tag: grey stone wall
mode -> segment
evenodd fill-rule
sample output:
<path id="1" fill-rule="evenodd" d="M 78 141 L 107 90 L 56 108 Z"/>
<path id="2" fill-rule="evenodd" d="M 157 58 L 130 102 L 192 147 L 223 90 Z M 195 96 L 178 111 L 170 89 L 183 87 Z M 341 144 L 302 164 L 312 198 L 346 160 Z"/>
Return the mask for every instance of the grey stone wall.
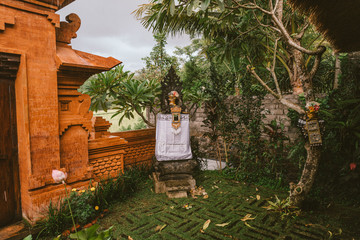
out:
<path id="1" fill-rule="evenodd" d="M 217 147 L 217 144 L 212 142 L 206 137 L 204 135 L 208 130 L 208 128 L 203 126 L 203 121 L 206 117 L 206 110 L 203 108 L 199 108 L 194 115 L 190 120 L 190 135 L 195 137 L 199 141 L 200 147 L 200 152 L 204 154 L 206 158 L 213 159 L 217 158 L 216 152 L 219 146 L 219 148 L 222 156 L 222 160 L 225 161 L 226 154 L 225 151 L 225 145 L 228 153 L 230 146 L 225 144 L 220 140 Z M 291 142 L 295 141 L 300 133 L 299 129 L 296 127 L 292 127 L 290 119 L 287 116 L 288 108 L 279 102 L 276 98 L 269 94 L 265 96 L 263 101 L 264 115 L 267 117 L 263 120 L 264 124 L 269 124 L 272 120 L 276 120 L 278 122 L 284 124 L 284 132 L 289 138 Z M 295 103 L 298 103 L 298 97 L 293 95 L 286 95 L 283 97 Z M 154 117 L 148 115 L 148 118 L 150 118 L 151 122 L 154 122 Z"/>
<path id="2" fill-rule="evenodd" d="M 300 133 L 298 128 L 297 127 L 293 127 L 292 128 L 290 119 L 287 116 L 288 112 L 288 108 L 279 102 L 275 97 L 270 94 L 266 95 L 263 101 L 264 113 L 267 117 L 263 120 L 264 124 L 270 124 L 271 120 L 275 120 L 279 123 L 285 124 L 284 125 L 284 131 L 287 137 L 289 137 L 292 142 L 296 140 L 298 136 L 299 132 Z M 284 95 L 283 97 L 288 100 L 294 103 L 299 103 L 298 98 L 298 96 L 294 95 Z"/>

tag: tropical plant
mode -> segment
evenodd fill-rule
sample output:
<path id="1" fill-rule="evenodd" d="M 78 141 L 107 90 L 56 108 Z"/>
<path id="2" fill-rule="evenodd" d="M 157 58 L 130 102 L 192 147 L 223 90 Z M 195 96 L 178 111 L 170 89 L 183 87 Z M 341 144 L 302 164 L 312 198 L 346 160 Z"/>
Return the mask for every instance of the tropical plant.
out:
<path id="1" fill-rule="evenodd" d="M 124 66 L 119 66 L 114 69 L 107 72 L 101 73 L 90 79 L 88 84 L 84 88 L 84 93 L 90 95 L 92 103 L 91 106 L 91 110 L 97 110 L 102 109 L 106 112 L 110 107 L 117 110 L 116 111 L 112 118 L 120 114 L 119 123 L 120 124 L 124 117 L 130 119 L 134 119 L 134 113 L 138 114 L 145 123 L 149 126 L 154 127 L 154 124 L 148 121 L 145 115 L 145 109 L 149 108 L 152 113 L 156 114 L 156 101 L 157 97 L 160 93 L 160 84 L 156 79 L 146 80 L 134 79 L 134 75 L 128 71 L 124 71 Z"/>
<path id="2" fill-rule="evenodd" d="M 109 228 L 101 231 L 97 231 L 100 226 L 97 224 L 95 224 L 88 228 L 86 228 L 78 232 L 78 234 L 70 234 L 70 239 L 87 240 L 108 240 L 112 239 L 111 234 L 112 227 Z"/>
<path id="3" fill-rule="evenodd" d="M 151 170 L 148 166 L 139 165 L 126 169 L 124 173 L 119 174 L 116 178 L 109 178 L 103 179 L 98 183 L 96 187 L 92 187 L 90 182 L 89 188 L 81 190 L 73 188 L 70 195 L 62 199 L 55 205 L 51 200 L 46 215 L 44 219 L 37 223 L 38 227 L 42 229 L 38 236 L 42 235 L 51 236 L 62 234 L 64 230 L 73 226 L 74 231 L 76 231 L 79 235 L 78 239 L 84 239 L 81 237 L 85 236 L 89 237 L 88 239 L 107 239 L 110 233 L 110 228 L 102 232 L 96 233 L 97 227 L 81 231 L 77 231 L 80 226 L 90 222 L 107 209 L 113 202 L 123 200 L 134 194 L 140 187 L 142 182 L 148 179 L 148 175 Z M 76 232 L 72 236 L 72 238 L 77 237 Z"/>
<path id="4" fill-rule="evenodd" d="M 324 106 L 320 111 L 320 115 L 325 121 L 325 127 L 323 136 L 324 146 L 322 157 L 323 161 L 319 165 L 320 172 L 318 173 L 316 186 L 320 195 L 320 201 L 325 196 L 328 200 L 332 198 L 346 200 L 346 202 L 359 204 L 360 198 L 360 170 L 358 167 L 360 163 L 360 77 L 359 72 L 360 60 L 356 58 L 346 55 L 340 56 L 342 72 L 338 88 L 334 90 L 322 104 Z"/>
<path id="5" fill-rule="evenodd" d="M 246 68 L 253 78 L 284 105 L 300 114 L 305 114 L 303 107 L 284 98 L 281 86 L 281 81 L 286 81 L 290 84 L 294 94 L 304 93 L 306 103 L 310 102 L 315 100 L 313 81 L 315 75 L 320 65 L 321 60 L 326 48 L 322 45 L 323 41 L 318 41 L 318 36 L 313 37 L 314 33 L 307 19 L 296 12 L 293 12 L 287 2 L 282 0 L 253 1 L 201 0 L 182 0 L 177 2 L 173 0 L 162 1 L 158 0 L 152 0 L 147 4 L 141 5 L 135 13 L 142 21 L 143 25 L 156 31 L 172 33 L 181 32 L 187 32 L 191 34 L 201 34 L 206 38 L 215 42 L 214 44 L 233 68 L 238 70 Z M 317 147 L 313 147 L 307 142 L 305 146 L 307 153 L 307 158 L 302 175 L 297 185 L 302 191 L 296 191 L 290 188 L 290 198 L 292 205 L 300 206 L 312 187 L 320 157 L 321 149 Z M 283 78 L 284 72 L 288 76 Z"/>
<path id="6" fill-rule="evenodd" d="M 279 199 L 277 195 L 275 195 L 275 201 L 267 201 L 269 205 L 270 206 L 265 207 L 266 209 L 270 211 L 274 211 L 280 213 L 282 219 L 287 216 L 297 216 L 301 213 L 300 209 L 292 205 L 290 200 L 289 197 L 285 199 L 281 200 Z"/>

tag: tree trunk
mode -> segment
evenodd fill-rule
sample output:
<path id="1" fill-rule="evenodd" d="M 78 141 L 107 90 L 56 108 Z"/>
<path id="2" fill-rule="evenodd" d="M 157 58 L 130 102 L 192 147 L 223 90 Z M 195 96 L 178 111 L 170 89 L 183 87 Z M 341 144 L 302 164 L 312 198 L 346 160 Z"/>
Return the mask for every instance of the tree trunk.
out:
<path id="1" fill-rule="evenodd" d="M 300 207 L 311 189 L 314 182 L 316 173 L 318 168 L 319 161 L 321 153 L 321 147 L 311 147 L 309 142 L 307 141 L 305 145 L 305 148 L 307 152 L 307 157 L 300 180 L 297 184 L 290 183 L 290 199 L 292 206 Z M 300 82 L 305 97 L 306 103 L 310 102 L 315 100 L 315 96 L 313 91 L 312 76 L 306 71 L 303 55 L 300 51 L 295 49 L 292 51 L 293 55 L 295 64 L 294 70 L 298 79 L 296 79 L 297 84 Z"/>
<path id="2" fill-rule="evenodd" d="M 335 53 L 335 77 L 333 87 L 333 89 L 337 89 L 339 85 L 339 78 L 341 74 L 341 62 L 339 58 L 339 54 L 337 53 Z"/>
<path id="3" fill-rule="evenodd" d="M 310 144 L 308 142 L 304 145 L 307 151 L 307 159 L 305 163 L 300 181 L 296 184 L 292 183 L 290 183 L 290 200 L 293 206 L 295 206 L 300 207 L 302 203 L 311 189 L 315 179 L 316 172 L 318 168 L 319 161 L 321 153 L 321 149 L 318 147 L 310 147 Z"/>

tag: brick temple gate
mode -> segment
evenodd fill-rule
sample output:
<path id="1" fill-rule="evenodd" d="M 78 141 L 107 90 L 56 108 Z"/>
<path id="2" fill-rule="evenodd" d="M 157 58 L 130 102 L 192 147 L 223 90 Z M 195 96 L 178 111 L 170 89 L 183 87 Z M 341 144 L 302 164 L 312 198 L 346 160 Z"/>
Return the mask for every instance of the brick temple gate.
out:
<path id="1" fill-rule="evenodd" d="M 0 226 L 7 224 L 19 219 L 21 211 L 20 210 L 20 201 L 19 182 L 17 136 L 16 119 L 15 86 L 15 80 L 20 60 L 20 56 L 15 54 L 0 53 L 0 199 Z"/>

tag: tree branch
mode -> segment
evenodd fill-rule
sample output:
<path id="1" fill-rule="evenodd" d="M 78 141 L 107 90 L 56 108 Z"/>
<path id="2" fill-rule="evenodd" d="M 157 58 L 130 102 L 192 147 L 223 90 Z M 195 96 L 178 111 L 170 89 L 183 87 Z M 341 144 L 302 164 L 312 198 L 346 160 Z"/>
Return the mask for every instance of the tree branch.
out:
<path id="1" fill-rule="evenodd" d="M 310 25 L 310 24 L 308 21 L 303 27 L 301 31 L 294 37 L 295 39 L 299 40 L 303 37 L 306 30 Z"/>
<path id="2" fill-rule="evenodd" d="M 267 68 L 270 72 L 274 80 L 277 91 L 277 92 L 281 99 L 282 96 L 278 81 L 275 71 L 276 62 L 277 52 L 278 40 L 280 39 L 276 39 L 275 42 L 274 52 L 273 61 L 271 69 L 269 68 Z"/>
<path id="3" fill-rule="evenodd" d="M 270 28 L 279 33 L 281 33 L 281 31 L 277 28 L 273 27 L 275 26 L 268 25 L 261 23 L 261 22 L 258 18 L 255 12 L 253 12 L 253 14 L 259 25 L 266 28 Z"/>
<path id="4" fill-rule="evenodd" d="M 275 6 L 273 11 L 275 15 L 279 20 L 282 24 L 283 12 L 283 0 L 276 0 Z M 269 0 L 271 1 L 273 0 Z"/>
<path id="5" fill-rule="evenodd" d="M 252 67 L 248 65 L 247 68 L 248 72 L 249 70 L 250 72 L 264 88 L 271 94 L 278 99 L 282 98 L 281 97 L 280 95 L 276 93 L 261 79 L 255 71 L 256 70 Z"/>
<path id="6" fill-rule="evenodd" d="M 142 113 L 138 111 L 136 107 L 133 107 L 133 108 L 135 111 L 142 119 L 149 127 L 155 127 L 155 125 L 151 123 L 151 122 L 146 119 Z"/>
<path id="7" fill-rule="evenodd" d="M 237 6 L 236 8 L 252 9 L 256 9 L 261 11 L 262 12 L 266 14 L 271 15 L 271 12 L 268 11 L 255 4 L 256 3 L 240 4 L 238 1 L 240 0 L 233 0 L 233 1 Z"/>
<path id="8" fill-rule="evenodd" d="M 259 77 L 255 71 L 255 69 L 251 68 L 248 64 L 247 68 L 250 72 L 266 90 L 281 102 L 281 103 L 289 108 L 294 110 L 300 114 L 305 114 L 305 112 L 300 106 L 285 99 L 280 95 L 276 93 L 271 89 L 270 89 L 264 81 Z"/>
<path id="9" fill-rule="evenodd" d="M 309 55 L 316 55 L 320 54 L 322 50 L 318 48 L 318 50 L 314 51 L 309 50 L 297 44 L 296 44 L 287 31 L 284 26 L 275 15 L 276 14 L 271 14 L 273 20 L 276 25 L 277 25 L 285 39 L 289 45 L 298 50 Z"/>
<path id="10" fill-rule="evenodd" d="M 326 47 L 322 46 L 319 46 L 318 48 L 320 52 L 319 54 L 315 56 L 315 61 L 313 66 L 309 74 L 311 80 L 313 77 L 316 73 L 319 67 L 322 57 L 323 53 L 326 51 Z"/>

